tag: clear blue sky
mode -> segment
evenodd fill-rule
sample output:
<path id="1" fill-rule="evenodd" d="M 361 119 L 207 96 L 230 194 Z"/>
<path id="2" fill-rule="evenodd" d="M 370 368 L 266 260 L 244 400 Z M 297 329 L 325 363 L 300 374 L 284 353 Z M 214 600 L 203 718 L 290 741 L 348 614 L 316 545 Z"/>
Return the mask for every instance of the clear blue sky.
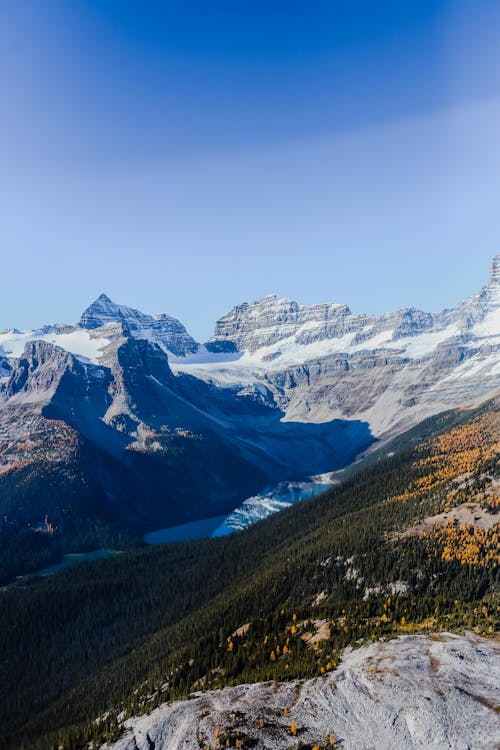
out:
<path id="1" fill-rule="evenodd" d="M 103 291 L 115 300 L 151 312 L 165 311 L 180 318 L 199 340 L 210 336 L 214 320 L 235 304 L 274 292 L 307 303 L 331 300 L 349 303 L 354 312 L 381 312 L 412 304 L 432 311 L 453 304 L 485 283 L 489 260 L 500 248 L 500 7 L 498 0 L 336 0 L 295 2 L 291 0 L 1 0 L 0 7 L 0 326 L 30 327 L 57 321 L 76 321 L 84 307 Z"/>

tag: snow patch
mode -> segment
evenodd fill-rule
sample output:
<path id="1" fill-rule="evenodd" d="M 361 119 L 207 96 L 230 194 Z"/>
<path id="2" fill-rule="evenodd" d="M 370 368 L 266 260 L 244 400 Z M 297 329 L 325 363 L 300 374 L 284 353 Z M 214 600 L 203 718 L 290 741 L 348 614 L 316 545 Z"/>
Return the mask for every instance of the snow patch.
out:
<path id="1" fill-rule="evenodd" d="M 91 335 L 90 331 L 78 327 L 68 332 L 47 331 L 8 331 L 0 334 L 0 353 L 7 357 L 19 358 L 23 353 L 26 344 L 32 341 L 40 340 L 62 348 L 74 355 L 85 362 L 97 363 L 102 349 L 109 344 L 110 340 L 104 337 L 96 337 Z"/>

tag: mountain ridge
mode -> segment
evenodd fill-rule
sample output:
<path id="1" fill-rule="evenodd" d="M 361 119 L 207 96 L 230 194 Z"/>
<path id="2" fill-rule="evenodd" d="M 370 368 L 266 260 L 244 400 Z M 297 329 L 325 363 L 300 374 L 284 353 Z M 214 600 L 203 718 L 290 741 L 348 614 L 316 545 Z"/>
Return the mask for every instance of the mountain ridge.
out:
<path id="1" fill-rule="evenodd" d="M 107 515 L 113 511 L 122 523 L 142 532 L 231 512 L 245 500 L 277 482 L 300 480 L 341 469 L 377 441 L 384 443 L 432 414 L 484 400 L 500 390 L 500 254 L 493 258 L 487 285 L 454 308 L 433 315 L 409 308 L 379 317 L 353 316 L 347 306 L 334 303 L 307 307 L 269 295 L 259 302 L 240 305 L 218 322 L 218 341 L 230 341 L 232 351 L 212 351 L 194 341 L 180 322 L 168 316 L 150 316 L 101 296 L 84 312 L 78 326 L 57 325 L 30 332 L 11 331 L 0 334 L 0 500 L 13 492 L 30 507 L 45 474 L 56 464 L 43 461 L 43 445 L 51 431 L 60 450 L 63 475 L 77 475 L 97 492 Z M 61 425 L 74 431 L 81 447 L 70 462 L 58 435 Z M 26 435 L 32 448 L 26 451 Z"/>

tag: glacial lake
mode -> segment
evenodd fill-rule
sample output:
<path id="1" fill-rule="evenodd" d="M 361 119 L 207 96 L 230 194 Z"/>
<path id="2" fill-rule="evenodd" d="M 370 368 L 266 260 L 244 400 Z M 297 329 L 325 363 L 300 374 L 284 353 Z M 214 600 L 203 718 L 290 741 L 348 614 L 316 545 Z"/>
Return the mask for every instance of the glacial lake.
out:
<path id="1" fill-rule="evenodd" d="M 223 515 L 210 518 L 161 529 L 145 534 L 144 539 L 145 542 L 152 545 L 190 540 L 211 537 L 218 527 L 222 525 L 227 516 Z"/>
<path id="2" fill-rule="evenodd" d="M 145 542 L 152 545 L 224 536 L 246 528 L 252 524 L 297 502 L 313 497 L 322 493 L 334 485 L 330 483 L 311 481 L 298 482 L 283 482 L 272 488 L 267 488 L 259 494 L 249 498 L 227 515 L 213 517 L 157 530 L 147 533 L 144 537 Z"/>
<path id="3" fill-rule="evenodd" d="M 274 487 L 265 489 L 258 495 L 248 498 L 228 515 L 221 515 L 156 530 L 144 535 L 144 541 L 150 545 L 155 545 L 223 536 L 242 530 L 250 525 L 295 503 L 318 495 L 332 487 L 331 483 L 311 481 L 298 482 L 283 482 Z M 108 558 L 118 555 L 119 551 L 107 549 L 99 549 L 86 552 L 66 554 L 61 561 L 42 569 L 18 577 L 14 583 L 19 583 L 29 575 L 47 576 L 74 565 Z"/>
<path id="4" fill-rule="evenodd" d="M 66 554 L 61 561 L 45 568 L 34 572 L 32 575 L 43 576 L 50 575 L 65 568 L 78 564 L 95 560 L 105 559 L 119 554 L 119 552 L 114 550 L 100 549 L 79 553 Z"/>

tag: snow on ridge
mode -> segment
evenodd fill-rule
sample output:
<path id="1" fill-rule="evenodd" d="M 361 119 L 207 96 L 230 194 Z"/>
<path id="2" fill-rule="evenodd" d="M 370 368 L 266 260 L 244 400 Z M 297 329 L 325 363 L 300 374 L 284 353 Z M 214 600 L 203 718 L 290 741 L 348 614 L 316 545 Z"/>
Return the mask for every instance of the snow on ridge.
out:
<path id="1" fill-rule="evenodd" d="M 197 352 L 181 356 L 175 355 L 165 349 L 165 350 L 169 357 L 170 364 L 184 364 L 188 365 L 197 364 L 226 363 L 238 361 L 244 356 L 244 352 L 234 352 L 226 353 L 215 352 L 208 350 L 205 345 L 201 345 Z"/>
<path id="2" fill-rule="evenodd" d="M 483 371 L 485 375 L 492 376 L 500 376 L 500 359 L 497 353 L 490 354 L 485 356 L 481 351 L 478 354 L 461 363 L 448 374 L 442 381 L 442 383 L 449 381 L 459 380 L 465 378 L 477 377 Z"/>
<path id="3" fill-rule="evenodd" d="M 23 353 L 26 344 L 32 341 L 39 340 L 61 347 L 84 362 L 97 363 L 102 349 L 110 343 L 109 339 L 103 336 L 92 335 L 89 331 L 82 328 L 75 328 L 68 331 L 61 332 L 54 329 L 48 332 L 44 330 L 36 330 L 5 332 L 0 334 L 0 353 L 7 357 L 19 358 Z"/>
<path id="4" fill-rule="evenodd" d="M 441 330 L 424 332 L 418 335 L 393 340 L 394 330 L 390 328 L 379 332 L 359 343 L 353 343 L 359 332 L 350 332 L 340 337 L 320 340 L 305 344 L 298 344 L 294 335 L 262 348 L 253 353 L 245 352 L 234 354 L 224 354 L 210 353 L 206 356 L 171 359 L 173 369 L 182 372 L 187 372 L 202 378 L 228 383 L 253 382 L 264 375 L 266 371 L 277 371 L 337 354 L 352 354 L 380 350 L 399 351 L 412 359 L 419 359 L 429 356 L 446 340 L 455 338 L 460 332 L 457 326 L 453 324 Z M 369 332 L 372 326 L 367 325 L 361 332 Z M 242 378 L 244 370 L 247 378 Z"/>
<path id="5" fill-rule="evenodd" d="M 161 348 L 165 351 L 174 372 L 183 372 L 223 386 L 252 385 L 262 379 L 266 372 L 283 370 L 303 363 L 343 354 L 349 355 L 372 351 L 383 350 L 398 352 L 414 360 L 429 357 L 441 344 L 460 335 L 460 330 L 456 323 L 439 330 L 426 331 L 416 335 L 393 340 L 394 329 L 390 328 L 368 335 L 373 326 L 367 324 L 360 332 L 368 337 L 359 343 L 354 343 L 359 332 L 351 332 L 336 338 L 327 338 L 303 344 L 297 342 L 293 335 L 253 352 L 220 353 L 212 352 L 202 345 L 196 353 L 176 357 L 160 342 Z M 60 330 L 57 326 L 50 329 L 20 331 L 13 329 L 0 333 L 0 356 L 17 357 L 22 355 L 25 344 L 34 340 L 42 340 L 63 348 L 85 362 L 98 363 L 102 350 L 110 343 L 112 332 L 107 336 L 106 328 L 114 324 L 106 324 L 100 328 L 91 330 L 79 327 Z M 497 341 L 500 334 L 500 308 L 492 311 L 479 323 L 470 332 L 486 345 Z M 486 358 L 476 355 L 474 359 L 475 370 L 496 366 L 495 353 Z M 466 377 L 474 372 L 466 361 L 447 376 L 452 379 L 462 376 Z"/>
<path id="6" fill-rule="evenodd" d="M 439 331 L 423 333 L 417 336 L 392 340 L 393 330 L 382 331 L 361 343 L 351 344 L 357 334 L 349 333 L 337 338 L 326 339 L 306 344 L 298 344 L 293 336 L 253 353 L 242 352 L 232 353 L 214 353 L 201 346 L 197 353 L 183 357 L 174 355 L 162 345 L 174 370 L 201 375 L 210 371 L 217 378 L 232 380 L 227 373 L 234 368 L 238 370 L 275 370 L 336 354 L 358 352 L 382 348 L 403 351 L 413 358 L 428 355 L 442 342 L 457 335 L 459 331 L 455 325 Z M 110 343 L 110 339 L 104 335 L 106 326 L 99 329 L 87 329 L 78 327 L 62 332 L 55 328 L 47 333 L 47 329 L 23 331 L 10 330 L 0 334 L 0 354 L 9 357 L 20 357 L 27 342 L 35 340 L 42 340 L 60 347 L 89 362 L 97 362 L 102 349 Z M 486 335 L 500 335 L 493 333 L 494 324 L 489 320 L 486 326 L 478 325 L 475 330 Z M 240 383 L 242 373 L 235 379 Z M 254 382 L 254 378 L 249 377 L 249 382 Z"/>
<path id="7" fill-rule="evenodd" d="M 85 310 L 80 319 L 79 326 L 90 330 L 95 330 L 109 323 L 121 323 L 129 333 L 137 338 L 142 338 L 158 344 L 167 352 L 171 352 L 180 356 L 196 352 L 199 348 L 199 344 L 190 336 L 182 323 L 178 320 L 164 313 L 153 315 L 143 313 L 137 309 L 115 303 L 107 295 L 103 294 Z"/>
<path id="8" fill-rule="evenodd" d="M 479 336 L 483 337 L 490 336 L 496 337 L 500 336 L 500 306 L 488 312 L 484 319 L 479 323 L 474 326 L 474 333 Z"/>

